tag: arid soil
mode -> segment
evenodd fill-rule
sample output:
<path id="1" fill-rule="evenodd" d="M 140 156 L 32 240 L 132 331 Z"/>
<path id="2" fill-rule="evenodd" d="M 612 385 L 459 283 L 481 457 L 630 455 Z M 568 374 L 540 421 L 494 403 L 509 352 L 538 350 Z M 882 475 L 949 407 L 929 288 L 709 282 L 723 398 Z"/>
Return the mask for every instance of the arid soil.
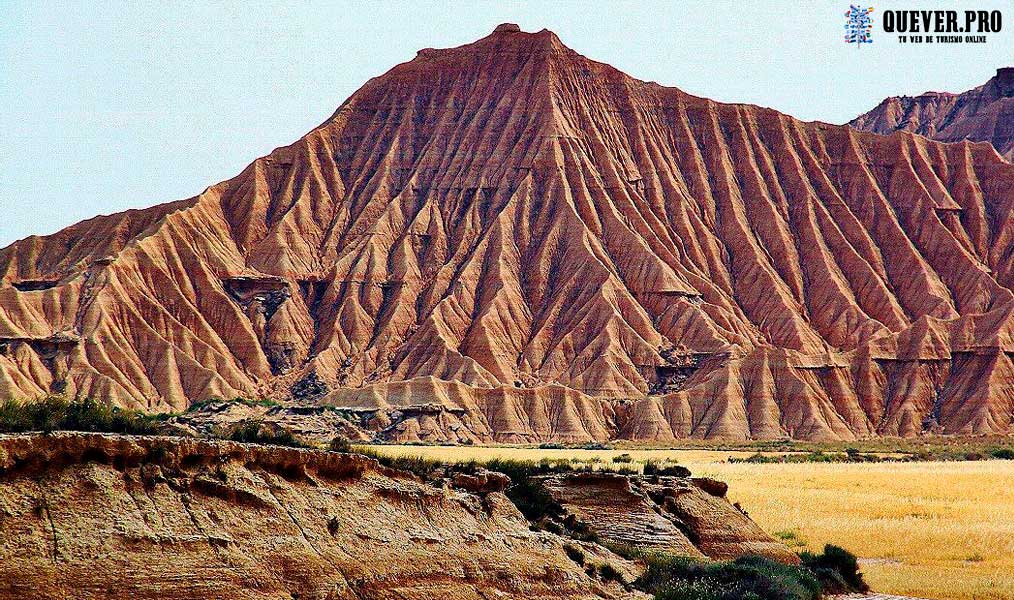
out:
<path id="1" fill-rule="evenodd" d="M 917 96 L 889 97 L 872 110 L 856 118 L 849 125 L 861 130 L 884 134 L 899 130 L 910 131 L 943 142 L 959 142 L 965 140 L 990 142 L 1009 162 L 1014 158 L 1014 67 L 998 68 L 996 75 L 981 86 L 962 93 L 930 92 Z"/>
<path id="2" fill-rule="evenodd" d="M 590 575 L 564 553 L 563 543 L 576 543 L 549 533 L 531 531 L 522 514 L 498 491 L 481 494 L 423 484 L 410 475 L 381 467 L 372 459 L 354 455 L 178 438 L 129 437 L 95 434 L 58 434 L 0 437 L 0 598 L 215 598 L 416 599 L 477 600 L 481 598 L 635 598 L 639 595 Z M 594 544 L 582 544 L 587 560 L 608 562 L 632 580 L 631 564 Z"/>
<path id="3" fill-rule="evenodd" d="M 663 443 L 684 437 L 840 439 L 879 435 L 1008 432 L 1014 413 L 1014 294 L 1014 169 L 986 143 L 941 144 L 906 132 L 883 136 L 797 119 L 757 106 L 724 104 L 638 80 L 568 49 L 552 32 L 526 33 L 508 24 L 461 48 L 430 49 L 368 82 L 307 136 L 254 162 L 239 175 L 187 200 L 85 221 L 51 236 L 26 238 L 0 251 L 0 398 L 32 398 L 51 392 L 88 395 L 147 410 L 179 410 L 208 397 L 260 396 L 364 411 L 367 435 L 402 441 L 525 442 L 629 439 Z"/>

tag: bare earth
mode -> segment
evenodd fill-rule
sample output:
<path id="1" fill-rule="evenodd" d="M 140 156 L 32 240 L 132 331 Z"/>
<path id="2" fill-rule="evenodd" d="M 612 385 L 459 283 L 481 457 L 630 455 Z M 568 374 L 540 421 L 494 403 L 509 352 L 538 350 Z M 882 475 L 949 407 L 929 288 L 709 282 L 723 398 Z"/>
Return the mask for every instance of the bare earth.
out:
<path id="1" fill-rule="evenodd" d="M 1014 415 L 1014 218 L 1014 169 L 988 143 L 940 143 L 906 132 L 883 136 L 792 117 L 758 106 L 720 103 L 635 78 L 578 54 L 548 30 L 528 34 L 506 24 L 480 40 L 454 49 L 428 49 L 365 84 L 316 129 L 189 200 L 87 220 L 50 236 L 30 237 L 0 251 L 0 398 L 28 398 L 59 391 L 158 410 L 183 409 L 194 399 L 265 396 L 364 410 L 364 427 L 386 439 L 518 443 L 627 439 L 665 443 L 680 437 L 850 439 L 860 436 L 1008 432 Z"/>

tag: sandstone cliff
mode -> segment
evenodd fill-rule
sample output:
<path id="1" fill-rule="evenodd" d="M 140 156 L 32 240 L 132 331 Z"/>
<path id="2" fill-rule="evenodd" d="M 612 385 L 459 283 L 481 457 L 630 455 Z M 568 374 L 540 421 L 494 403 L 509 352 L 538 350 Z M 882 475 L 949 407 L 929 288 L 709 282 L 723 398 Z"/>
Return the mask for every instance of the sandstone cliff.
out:
<path id="1" fill-rule="evenodd" d="M 608 542 L 670 552 L 679 555 L 720 560 L 727 560 L 748 555 L 763 556 L 786 563 L 799 563 L 799 557 L 762 530 L 741 511 L 726 500 L 727 485 L 721 482 L 709 479 L 667 476 L 630 476 L 604 472 L 554 475 L 543 479 L 543 483 L 553 497 L 568 514 L 589 525 L 599 538 Z"/>
<path id="2" fill-rule="evenodd" d="M 849 125 L 860 130 L 884 134 L 899 130 L 910 131 L 939 141 L 952 142 L 967 140 L 989 142 L 1010 162 L 1014 157 L 1014 67 L 999 68 L 994 77 L 981 86 L 962 93 L 930 92 L 917 96 L 889 97 L 872 110 L 854 119 Z"/>
<path id="3" fill-rule="evenodd" d="M 589 574 L 565 554 L 563 537 L 531 531 L 522 514 L 499 492 L 480 495 L 422 484 L 409 475 L 381 467 L 373 459 L 352 455 L 179 438 L 131 438 L 93 434 L 58 434 L 47 436 L 0 436 L 0 598 L 200 598 L 403 599 L 556 598 L 578 599 L 642 597 Z M 585 545 L 588 560 L 607 561 L 632 577 L 629 564 L 597 546 Z"/>
<path id="4" fill-rule="evenodd" d="M 444 50 L 429 49 L 365 84 L 322 124 L 295 143 L 257 160 L 236 177 L 186 201 L 84 221 L 51 236 L 28 238 L 0 251 L 0 397 L 32 397 L 52 391 L 94 396 L 153 410 L 181 409 L 203 398 L 264 395 L 371 411 L 371 429 L 391 439 L 506 441 L 580 441 L 616 438 L 664 442 L 683 437 L 849 439 L 858 436 L 1010 432 L 1014 405 L 1011 322 L 1014 305 L 1014 169 L 987 144 L 941 144 L 904 132 L 885 137 L 820 123 L 805 123 L 766 108 L 719 103 L 636 79 L 575 53 L 550 32 L 526 33 L 505 25 L 476 43 Z"/>

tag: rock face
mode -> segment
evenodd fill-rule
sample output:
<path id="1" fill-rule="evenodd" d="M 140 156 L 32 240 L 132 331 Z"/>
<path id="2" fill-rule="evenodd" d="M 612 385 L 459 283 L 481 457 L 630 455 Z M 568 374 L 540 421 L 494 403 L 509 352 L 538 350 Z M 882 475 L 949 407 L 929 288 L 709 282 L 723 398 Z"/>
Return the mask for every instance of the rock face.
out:
<path id="1" fill-rule="evenodd" d="M 914 97 L 889 97 L 872 110 L 856 118 L 848 124 L 857 129 L 885 134 L 900 130 L 914 132 L 942 142 L 956 142 L 965 140 L 990 142 L 1008 161 L 1014 160 L 1014 67 L 999 68 L 994 77 L 981 86 L 962 93 L 930 92 Z"/>
<path id="2" fill-rule="evenodd" d="M 58 434 L 0 438 L 0 598 L 204 598 L 431 599 L 464 600 L 490 597 L 591 599 L 640 597 L 615 584 L 590 576 L 564 553 L 564 538 L 532 531 L 518 510 L 501 493 L 473 494 L 431 487 L 361 456 L 178 438 L 130 438 L 90 434 Z M 630 566 L 596 546 L 584 548 L 624 570 Z"/>
<path id="3" fill-rule="evenodd" d="M 845 439 L 860 436 L 1006 432 L 1013 415 L 1014 169 L 985 144 L 941 144 L 907 133 L 884 137 L 820 123 L 806 123 L 757 106 L 722 104 L 637 80 L 567 49 L 552 32 L 525 33 L 504 25 L 476 43 L 445 50 L 430 49 L 365 84 L 325 122 L 298 141 L 257 160 L 239 175 L 188 200 L 86 221 L 50 236 L 28 238 L 0 251 L 0 397 L 33 397 L 52 391 L 90 395 L 153 410 L 181 409 L 203 398 L 268 395 L 301 403 L 377 408 L 372 429 L 391 439 L 506 441 L 581 441 L 618 438 L 664 442 L 683 437 Z"/>
<path id="4" fill-rule="evenodd" d="M 627 545 L 663 550 L 686 556 L 724 560 L 747 555 L 760 555 L 791 564 L 799 563 L 799 558 L 786 547 L 769 536 L 725 498 L 725 484 L 717 481 L 667 476 L 630 476 L 608 473 L 576 473 L 550 476 L 542 480 L 545 487 L 566 512 L 586 524 L 604 541 Z"/>

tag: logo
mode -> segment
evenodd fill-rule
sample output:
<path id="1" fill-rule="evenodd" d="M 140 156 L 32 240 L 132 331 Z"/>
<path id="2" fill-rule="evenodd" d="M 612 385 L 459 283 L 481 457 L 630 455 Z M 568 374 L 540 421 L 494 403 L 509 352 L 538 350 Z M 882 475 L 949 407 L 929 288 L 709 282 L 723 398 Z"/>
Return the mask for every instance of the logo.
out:
<path id="1" fill-rule="evenodd" d="M 863 44 L 869 44 L 873 42 L 871 33 L 872 29 L 872 19 L 869 14 L 873 12 L 873 7 L 861 8 L 855 5 L 850 5 L 850 9 L 845 12 L 846 19 L 844 40 L 848 43 L 855 43 L 859 48 Z"/>

